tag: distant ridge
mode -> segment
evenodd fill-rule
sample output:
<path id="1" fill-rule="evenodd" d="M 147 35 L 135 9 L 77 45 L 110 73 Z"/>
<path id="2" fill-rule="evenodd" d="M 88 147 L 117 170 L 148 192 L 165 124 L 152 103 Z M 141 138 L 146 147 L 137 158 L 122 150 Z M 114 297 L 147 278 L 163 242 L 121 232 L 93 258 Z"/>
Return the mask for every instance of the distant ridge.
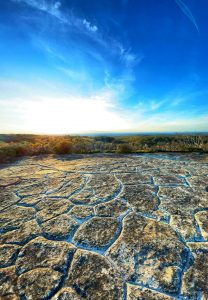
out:
<path id="1" fill-rule="evenodd" d="M 95 133 L 90 133 L 76 134 L 79 136 L 136 136 L 134 135 L 141 136 L 146 136 L 163 135 L 208 135 L 208 132 L 97 132 Z M 75 134 L 74 134 L 72 135 L 77 135 Z"/>

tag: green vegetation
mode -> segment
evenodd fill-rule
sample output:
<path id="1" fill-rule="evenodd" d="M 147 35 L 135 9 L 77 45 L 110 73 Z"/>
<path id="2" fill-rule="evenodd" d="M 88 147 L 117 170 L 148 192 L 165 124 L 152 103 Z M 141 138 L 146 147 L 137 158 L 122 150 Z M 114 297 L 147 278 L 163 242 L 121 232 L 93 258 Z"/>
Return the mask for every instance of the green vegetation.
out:
<path id="1" fill-rule="evenodd" d="M 50 136 L 28 135 L 0 135 L 0 162 L 7 162 L 19 157 L 46 154 L 67 154 L 76 153 L 78 154 L 102 152 L 125 153 L 152 152 L 194 152 L 192 151 L 201 152 L 208 152 L 208 135 L 156 135 L 152 136 L 148 135 L 120 136 L 111 137 L 103 136 L 96 137 L 74 136 Z"/>

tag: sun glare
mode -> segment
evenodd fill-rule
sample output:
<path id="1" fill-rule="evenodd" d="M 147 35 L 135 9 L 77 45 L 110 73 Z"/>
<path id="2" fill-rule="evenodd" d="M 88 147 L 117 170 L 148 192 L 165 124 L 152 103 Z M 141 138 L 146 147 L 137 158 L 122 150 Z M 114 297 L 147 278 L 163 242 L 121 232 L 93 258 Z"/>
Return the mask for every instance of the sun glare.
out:
<path id="1" fill-rule="evenodd" d="M 46 98 L 38 101 L 33 101 L 25 103 L 26 107 L 25 108 L 24 125 L 27 131 L 34 133 L 55 134 L 62 134 L 87 132 L 98 131 L 116 131 L 122 128 L 125 130 L 129 129 L 128 123 L 122 115 L 119 115 L 117 111 L 115 111 L 112 103 L 102 97 L 96 97 L 94 98 L 81 98 L 59 99 L 57 102 L 57 99 Z"/>

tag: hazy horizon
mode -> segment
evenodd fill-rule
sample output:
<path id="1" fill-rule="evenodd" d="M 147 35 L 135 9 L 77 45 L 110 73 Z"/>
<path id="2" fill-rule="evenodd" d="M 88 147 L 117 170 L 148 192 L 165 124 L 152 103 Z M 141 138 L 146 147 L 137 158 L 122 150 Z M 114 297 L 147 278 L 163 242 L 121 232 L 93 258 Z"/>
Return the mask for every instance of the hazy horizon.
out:
<path id="1" fill-rule="evenodd" d="M 71 133 L 59 134 L 55 134 L 35 133 L 28 133 L 22 132 L 16 133 L 12 132 L 4 133 L 0 133 L 0 136 L 9 135 L 7 136 L 18 135 L 40 135 L 45 136 L 43 135 L 54 136 L 101 136 L 122 136 L 145 135 L 153 136 L 158 135 L 208 135 L 208 131 L 189 131 L 173 132 L 175 131 L 169 132 L 166 131 L 162 132 L 147 132 L 129 131 L 131 132 L 118 131 L 116 132 L 110 131 L 108 132 L 84 132 L 69 134 Z"/>
<path id="2" fill-rule="evenodd" d="M 200 133 L 208 131 L 208 55 L 208 43 L 207 20 L 208 2 L 201 0 L 103 0 L 99 1 L 73 0 L 9 0 L 0 2 L 0 133 L 10 134 L 98 134 L 107 133 L 111 134 L 140 133 Z"/>

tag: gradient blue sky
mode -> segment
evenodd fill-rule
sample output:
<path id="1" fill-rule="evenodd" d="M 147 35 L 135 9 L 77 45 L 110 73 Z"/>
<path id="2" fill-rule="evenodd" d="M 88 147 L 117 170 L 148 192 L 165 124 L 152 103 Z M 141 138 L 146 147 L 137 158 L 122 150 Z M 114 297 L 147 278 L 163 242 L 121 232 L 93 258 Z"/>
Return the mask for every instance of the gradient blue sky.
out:
<path id="1" fill-rule="evenodd" d="M 132 132 L 208 131 L 208 0 L 45 0 L 0 0 L 0 133 L 74 133 L 120 131 Z"/>

